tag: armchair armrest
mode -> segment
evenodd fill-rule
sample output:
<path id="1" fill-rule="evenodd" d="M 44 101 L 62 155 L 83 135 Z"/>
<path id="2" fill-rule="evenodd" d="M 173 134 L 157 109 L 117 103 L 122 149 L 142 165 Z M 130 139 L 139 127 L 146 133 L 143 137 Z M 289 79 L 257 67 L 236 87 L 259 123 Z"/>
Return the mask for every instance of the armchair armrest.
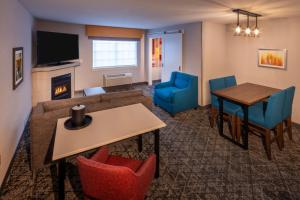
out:
<path id="1" fill-rule="evenodd" d="M 171 87 L 173 85 L 172 82 L 168 81 L 169 82 L 158 83 L 160 84 L 155 85 L 155 89 L 163 88 L 167 87 Z"/>
<path id="2" fill-rule="evenodd" d="M 151 154 L 148 158 L 149 159 L 145 160 L 143 164 L 140 168 L 136 173 L 137 178 L 138 177 L 140 189 L 143 190 L 143 193 L 146 193 L 151 182 L 154 177 L 155 172 L 156 168 L 156 156 L 155 154 Z"/>
<path id="3" fill-rule="evenodd" d="M 92 160 L 103 163 L 107 160 L 109 155 L 109 151 L 107 147 L 105 146 L 103 147 L 92 156 L 91 159 Z"/>

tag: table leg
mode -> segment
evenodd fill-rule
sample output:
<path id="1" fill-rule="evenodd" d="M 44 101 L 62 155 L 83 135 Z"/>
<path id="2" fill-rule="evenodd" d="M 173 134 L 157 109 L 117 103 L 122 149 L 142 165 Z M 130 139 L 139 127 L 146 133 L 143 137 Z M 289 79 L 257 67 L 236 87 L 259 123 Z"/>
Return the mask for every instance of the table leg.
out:
<path id="1" fill-rule="evenodd" d="M 159 159 L 160 161 L 159 148 L 160 139 L 159 132 L 160 132 L 158 128 L 157 130 L 154 131 L 154 138 L 155 136 L 154 146 L 156 157 L 156 167 L 155 178 L 158 178 L 159 176 Z"/>
<path id="2" fill-rule="evenodd" d="M 248 106 L 242 106 L 243 111 L 244 115 L 244 120 L 243 135 L 242 134 L 243 142 L 243 148 L 247 150 L 248 148 L 248 134 L 249 130 L 248 121 Z"/>
<path id="3" fill-rule="evenodd" d="M 141 151 L 142 153 L 143 145 L 142 135 L 139 135 L 138 138 L 138 149 L 140 153 Z"/>
<path id="4" fill-rule="evenodd" d="M 223 99 L 219 97 L 218 96 L 219 106 L 219 123 L 218 125 L 219 129 L 219 133 L 222 137 L 224 135 L 223 130 L 223 111 L 224 113 L 223 108 Z"/>
<path id="5" fill-rule="evenodd" d="M 64 183 L 65 177 L 65 159 L 61 159 L 58 164 L 58 188 L 59 186 L 58 191 L 59 189 L 58 194 L 59 195 L 58 198 L 60 200 L 64 200 L 65 196 L 65 187 Z"/>

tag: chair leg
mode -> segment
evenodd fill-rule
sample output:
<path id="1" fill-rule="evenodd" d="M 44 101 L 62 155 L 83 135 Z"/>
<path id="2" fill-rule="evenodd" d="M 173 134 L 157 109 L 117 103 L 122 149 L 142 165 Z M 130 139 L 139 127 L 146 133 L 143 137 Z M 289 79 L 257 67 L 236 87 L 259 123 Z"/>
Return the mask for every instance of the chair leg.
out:
<path id="1" fill-rule="evenodd" d="M 293 140 L 292 135 L 292 121 L 290 116 L 289 118 L 287 118 L 286 122 L 288 134 L 290 140 Z"/>
<path id="2" fill-rule="evenodd" d="M 271 160 L 271 132 L 268 128 L 268 130 L 266 130 L 265 135 L 265 147 L 268 159 Z"/>
<path id="3" fill-rule="evenodd" d="M 284 146 L 283 135 L 283 123 L 281 123 L 276 126 L 276 130 L 275 131 L 276 135 L 275 138 L 276 136 L 276 140 L 279 150 L 281 151 Z"/>
<path id="4" fill-rule="evenodd" d="M 216 109 L 212 107 L 210 109 L 210 115 L 209 119 L 211 128 L 214 128 L 215 124 L 218 114 L 218 113 L 217 109 Z"/>
<path id="5" fill-rule="evenodd" d="M 238 117 L 236 117 L 236 139 L 239 143 L 241 136 L 241 127 L 242 123 L 241 125 L 241 119 Z"/>

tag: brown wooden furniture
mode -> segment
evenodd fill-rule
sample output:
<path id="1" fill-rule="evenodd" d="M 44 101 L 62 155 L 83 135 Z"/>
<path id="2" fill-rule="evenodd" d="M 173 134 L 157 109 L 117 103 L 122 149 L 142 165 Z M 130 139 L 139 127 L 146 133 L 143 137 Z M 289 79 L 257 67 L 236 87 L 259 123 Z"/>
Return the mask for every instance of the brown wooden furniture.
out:
<path id="1" fill-rule="evenodd" d="M 232 138 L 236 138 L 237 133 L 236 132 L 237 116 L 228 114 L 227 113 L 223 113 L 223 119 L 227 122 L 230 133 L 232 137 Z M 215 124 L 217 121 L 217 120 L 219 113 L 218 109 L 214 108 L 216 107 L 211 106 L 210 109 L 210 117 L 209 115 L 210 127 L 213 128 L 214 128 Z"/>
<path id="2" fill-rule="evenodd" d="M 279 89 L 264 86 L 250 83 L 245 83 L 239 85 L 211 92 L 218 97 L 219 103 L 219 113 L 220 111 L 219 118 L 220 118 L 219 123 L 219 134 L 223 137 L 229 140 L 239 146 L 243 147 L 244 149 L 248 149 L 248 131 L 249 133 L 248 112 L 249 106 L 253 105 L 258 102 L 263 101 L 274 93 L 280 91 Z M 225 100 L 229 101 L 241 106 L 244 114 L 243 132 L 242 136 L 243 144 L 230 138 L 223 133 L 223 101 Z"/>
<path id="3" fill-rule="evenodd" d="M 284 132 L 287 132 L 288 134 L 289 139 L 292 140 L 293 140 L 292 133 L 292 119 L 293 118 L 289 117 L 288 118 L 284 120 L 285 128 L 284 127 Z"/>
<path id="4" fill-rule="evenodd" d="M 257 134 L 262 134 L 263 136 L 263 141 L 267 155 L 268 159 L 271 160 L 271 144 L 276 141 L 278 146 L 279 150 L 282 150 L 284 144 L 283 139 L 283 123 L 279 123 L 274 130 L 268 129 L 254 124 L 250 124 L 249 129 L 251 132 L 252 133 L 259 136 L 261 136 Z M 238 116 L 237 118 L 237 135 L 238 141 L 240 138 L 240 128 L 243 123 L 243 122 Z M 275 135 L 272 139 L 271 134 L 271 133 L 273 130 Z"/>

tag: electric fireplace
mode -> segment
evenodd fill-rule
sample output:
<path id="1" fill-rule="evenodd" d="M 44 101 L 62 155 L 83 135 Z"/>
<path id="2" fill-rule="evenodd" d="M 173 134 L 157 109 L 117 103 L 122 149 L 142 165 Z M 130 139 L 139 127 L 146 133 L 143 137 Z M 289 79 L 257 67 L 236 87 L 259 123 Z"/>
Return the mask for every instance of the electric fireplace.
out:
<path id="1" fill-rule="evenodd" d="M 51 80 L 51 99 L 54 100 L 71 98 L 71 73 L 63 75 L 54 77 Z"/>

